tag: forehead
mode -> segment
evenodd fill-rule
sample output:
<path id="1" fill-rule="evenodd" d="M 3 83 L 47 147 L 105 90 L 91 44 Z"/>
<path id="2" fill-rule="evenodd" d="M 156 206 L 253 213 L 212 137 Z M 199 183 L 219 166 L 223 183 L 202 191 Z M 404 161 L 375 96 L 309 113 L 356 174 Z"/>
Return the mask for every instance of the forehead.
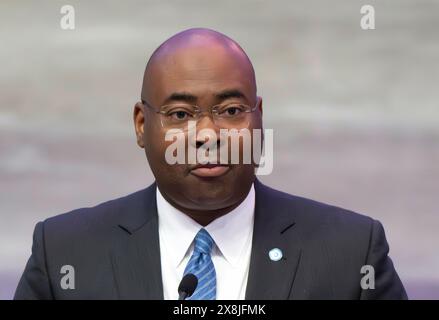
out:
<path id="1" fill-rule="evenodd" d="M 202 100 L 207 100 L 220 91 L 235 89 L 241 91 L 248 97 L 255 95 L 255 84 L 252 66 L 245 55 L 236 47 L 211 44 L 201 44 L 201 45 L 171 49 L 166 51 L 154 59 L 146 75 L 145 73 L 146 90 L 145 94 L 155 103 L 160 103 L 170 95 L 176 92 L 188 92 Z"/>

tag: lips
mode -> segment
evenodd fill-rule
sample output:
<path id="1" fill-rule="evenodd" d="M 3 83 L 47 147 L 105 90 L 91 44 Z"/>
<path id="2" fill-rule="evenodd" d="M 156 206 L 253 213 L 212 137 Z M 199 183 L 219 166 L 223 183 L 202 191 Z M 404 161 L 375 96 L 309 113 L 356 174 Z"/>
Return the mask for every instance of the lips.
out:
<path id="1" fill-rule="evenodd" d="M 196 176 L 204 178 L 209 178 L 222 176 L 230 170 L 230 166 L 218 164 L 207 164 L 203 165 L 197 165 L 193 168 L 190 171 L 190 173 Z"/>

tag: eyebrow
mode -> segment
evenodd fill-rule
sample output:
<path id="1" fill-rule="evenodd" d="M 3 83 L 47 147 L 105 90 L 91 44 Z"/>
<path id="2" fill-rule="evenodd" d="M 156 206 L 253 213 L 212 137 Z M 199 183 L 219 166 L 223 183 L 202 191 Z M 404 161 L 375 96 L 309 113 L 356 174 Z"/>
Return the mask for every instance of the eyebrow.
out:
<path id="1" fill-rule="evenodd" d="M 169 102 L 176 101 L 180 101 L 190 103 L 195 103 L 197 100 L 197 96 L 194 95 L 186 92 L 174 92 L 166 98 L 163 104 L 168 104 Z"/>
<path id="2" fill-rule="evenodd" d="M 228 89 L 214 95 L 219 100 L 224 100 L 232 98 L 242 98 L 246 99 L 246 96 L 240 90 L 236 89 Z"/>
<path id="3" fill-rule="evenodd" d="M 174 92 L 165 99 L 163 104 L 167 104 L 173 101 L 178 101 L 195 104 L 198 98 L 198 97 L 190 93 L 186 92 Z M 214 95 L 216 99 L 221 101 L 233 98 L 237 98 L 241 99 L 243 98 L 247 100 L 247 98 L 244 93 L 237 89 L 226 89 Z"/>

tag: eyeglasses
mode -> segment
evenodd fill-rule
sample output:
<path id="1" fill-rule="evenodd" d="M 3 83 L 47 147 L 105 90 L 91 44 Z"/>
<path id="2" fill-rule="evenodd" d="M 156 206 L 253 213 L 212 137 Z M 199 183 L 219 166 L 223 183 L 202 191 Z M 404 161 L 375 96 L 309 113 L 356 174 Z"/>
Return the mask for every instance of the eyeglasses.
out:
<path id="1" fill-rule="evenodd" d="M 250 121 L 249 114 L 256 110 L 259 100 L 258 98 L 254 108 L 241 103 L 228 103 L 212 106 L 209 112 L 213 121 L 218 127 L 228 129 L 241 129 L 249 126 Z M 188 121 L 198 121 L 204 111 L 198 106 L 181 103 L 165 105 L 157 109 L 147 102 L 146 100 L 142 100 L 143 104 L 148 106 L 161 116 L 161 123 L 163 128 L 171 129 L 175 128 L 184 130 L 188 130 Z"/>

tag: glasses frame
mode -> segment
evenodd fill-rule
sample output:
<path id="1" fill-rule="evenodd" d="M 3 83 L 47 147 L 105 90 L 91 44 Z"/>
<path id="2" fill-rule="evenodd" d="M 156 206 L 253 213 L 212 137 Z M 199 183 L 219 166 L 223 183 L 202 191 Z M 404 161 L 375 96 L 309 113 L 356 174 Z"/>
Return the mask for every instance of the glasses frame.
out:
<path id="1" fill-rule="evenodd" d="M 215 120 L 215 117 L 218 117 L 218 108 L 227 104 L 221 103 L 223 104 L 217 104 L 215 105 L 210 107 L 209 110 L 203 111 L 200 106 L 188 104 L 186 106 L 193 107 L 196 116 L 194 116 L 194 120 L 197 121 L 200 119 L 200 115 L 204 112 L 208 112 L 212 115 L 212 119 Z M 166 111 L 161 109 L 170 106 L 174 106 L 171 104 L 164 105 L 162 106 L 157 108 L 150 104 L 147 100 L 141 99 L 142 104 L 149 107 L 154 110 L 154 112 L 159 114 L 166 115 Z M 259 97 L 257 97 L 256 102 L 254 107 L 251 107 L 246 104 L 242 103 L 228 103 L 231 104 L 237 104 L 245 106 L 248 106 L 250 109 L 241 112 L 248 113 L 252 113 L 257 109 L 259 102 Z M 162 127 L 165 127 L 164 126 L 161 120 Z"/>

